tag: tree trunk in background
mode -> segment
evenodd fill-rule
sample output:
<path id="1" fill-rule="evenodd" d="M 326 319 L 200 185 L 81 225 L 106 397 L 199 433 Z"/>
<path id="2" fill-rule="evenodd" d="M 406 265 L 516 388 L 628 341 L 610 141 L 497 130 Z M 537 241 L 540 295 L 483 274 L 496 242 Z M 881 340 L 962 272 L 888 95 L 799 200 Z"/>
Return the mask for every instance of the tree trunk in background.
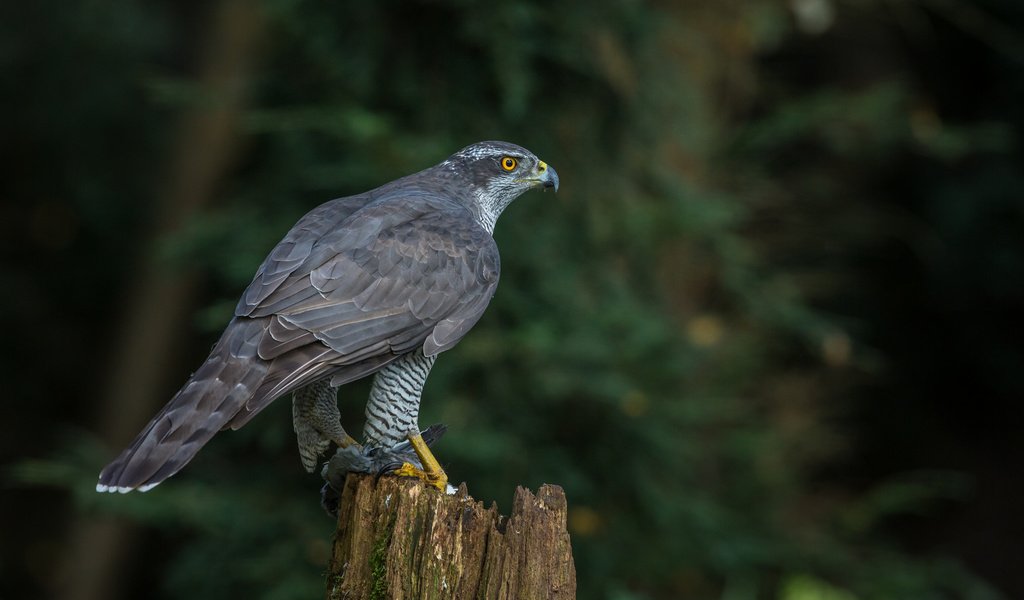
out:
<path id="1" fill-rule="evenodd" d="M 229 164 L 238 140 L 234 128 L 244 99 L 244 84 L 250 72 L 263 21 L 256 5 L 240 0 L 224 0 L 212 11 L 198 83 L 204 95 L 213 100 L 197 105 L 182 117 L 178 138 L 169 161 L 163 193 L 157 196 L 155 240 L 171 234 L 212 200 L 217 182 Z M 98 409 L 96 429 L 105 441 L 120 446 L 127 443 L 168 398 L 163 395 L 167 374 L 166 367 L 189 328 L 184 326 L 193 310 L 194 282 L 190 272 L 175 272 L 155 258 L 155 241 L 143 253 L 141 263 L 129 286 L 102 404 Z M 68 551 L 56 585 L 57 597 L 67 600 L 96 600 L 120 597 L 117 573 L 132 556 L 136 539 L 134 527 L 114 518 L 86 516 L 73 523 L 68 538 Z"/>
<path id="2" fill-rule="evenodd" d="M 536 495 L 518 486 L 510 517 L 499 516 L 495 504 L 487 508 L 467 495 L 464 484 L 455 495 L 444 495 L 414 479 L 350 474 L 341 494 L 337 531 L 327 577 L 327 600 L 358 599 L 551 599 L 575 599 L 576 579 L 567 525 L 567 502 L 561 487 L 543 484 Z"/>

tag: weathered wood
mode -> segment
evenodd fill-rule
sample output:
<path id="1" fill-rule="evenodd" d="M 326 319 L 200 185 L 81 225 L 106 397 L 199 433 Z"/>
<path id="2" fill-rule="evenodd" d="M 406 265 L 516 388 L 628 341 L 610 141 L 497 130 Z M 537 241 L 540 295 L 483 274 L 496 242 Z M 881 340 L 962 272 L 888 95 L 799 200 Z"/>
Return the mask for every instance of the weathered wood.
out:
<path id="1" fill-rule="evenodd" d="M 543 484 L 536 494 L 518 486 L 510 517 L 499 516 L 496 505 L 486 508 L 467 494 L 464 483 L 455 495 L 445 495 L 415 479 L 349 474 L 340 498 L 337 530 L 327 580 L 327 600 L 442 599 L 573 599 L 576 591 L 575 571 L 566 524 L 567 503 L 561 487 Z"/>

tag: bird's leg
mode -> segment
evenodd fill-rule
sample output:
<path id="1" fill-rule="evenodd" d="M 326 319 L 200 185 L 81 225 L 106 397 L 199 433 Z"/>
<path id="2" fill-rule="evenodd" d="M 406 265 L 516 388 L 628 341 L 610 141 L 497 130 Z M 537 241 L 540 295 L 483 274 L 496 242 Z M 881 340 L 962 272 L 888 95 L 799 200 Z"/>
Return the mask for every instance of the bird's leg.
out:
<path id="1" fill-rule="evenodd" d="M 358 447 L 358 442 L 345 431 L 340 422 L 340 412 L 337 406 L 336 389 L 331 387 L 328 380 L 320 380 L 297 390 L 293 395 L 293 426 L 296 433 L 301 461 L 307 472 L 313 472 L 320 456 L 324 454 L 332 442 L 341 449 L 354 444 Z"/>
<path id="2" fill-rule="evenodd" d="M 407 462 L 394 472 L 398 475 L 416 477 L 437 488 L 443 492 L 447 491 L 448 476 L 434 456 L 418 431 L 412 431 L 406 436 L 424 468 L 421 469 Z"/>
<path id="3" fill-rule="evenodd" d="M 421 479 L 443 491 L 447 491 L 447 476 L 430 451 L 417 426 L 421 395 L 426 378 L 437 356 L 425 356 L 421 348 L 399 357 L 376 373 L 366 408 L 366 422 L 364 433 L 368 446 L 394 450 L 400 447 L 404 453 L 410 445 L 419 457 L 422 468 L 413 465 L 411 459 L 394 472 L 400 475 L 410 475 Z"/>

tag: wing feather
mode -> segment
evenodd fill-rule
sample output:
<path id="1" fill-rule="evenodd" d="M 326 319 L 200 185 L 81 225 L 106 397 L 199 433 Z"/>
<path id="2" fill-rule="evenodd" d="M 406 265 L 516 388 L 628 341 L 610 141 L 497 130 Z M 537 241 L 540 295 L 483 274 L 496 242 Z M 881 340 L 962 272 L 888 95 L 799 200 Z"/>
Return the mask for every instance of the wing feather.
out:
<path id="1" fill-rule="evenodd" d="M 236 308 L 235 316 L 252 316 L 253 310 L 262 305 L 267 298 L 285 281 L 309 259 L 318 240 L 337 227 L 354 212 L 368 203 L 373 198 L 368 193 L 354 196 L 332 200 L 319 206 L 303 216 L 270 253 L 258 269 L 253 280 L 243 294 Z"/>
<path id="2" fill-rule="evenodd" d="M 274 362 L 264 384 L 246 406 L 246 413 L 255 413 L 275 398 L 315 380 L 340 373 L 364 372 L 356 365 L 382 365 L 418 347 L 432 355 L 452 347 L 480 317 L 495 292 L 499 262 L 495 242 L 466 209 L 444 198 L 427 196 L 393 197 L 383 196 L 359 208 L 307 247 L 292 239 L 287 247 L 270 253 L 274 260 L 252 283 L 260 286 L 259 303 L 244 306 L 252 317 L 271 316 L 268 332 L 259 342 L 259 357 Z M 303 260 L 270 289 L 271 273 L 277 280 L 289 261 Z M 249 419 L 244 414 L 229 424 L 232 428 Z"/>

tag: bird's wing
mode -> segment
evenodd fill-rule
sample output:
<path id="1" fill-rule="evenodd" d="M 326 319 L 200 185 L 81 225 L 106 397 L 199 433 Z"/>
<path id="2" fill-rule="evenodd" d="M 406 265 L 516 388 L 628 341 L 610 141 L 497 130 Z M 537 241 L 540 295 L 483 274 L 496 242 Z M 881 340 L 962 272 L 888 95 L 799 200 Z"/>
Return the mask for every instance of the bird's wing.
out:
<path id="1" fill-rule="evenodd" d="M 464 207 L 434 196 L 405 194 L 380 198 L 359 209 L 312 245 L 304 259 L 268 293 L 261 290 L 259 303 L 248 308 L 248 317 L 270 317 L 270 325 L 258 348 L 260 358 L 289 365 L 281 377 L 267 376 L 276 383 L 253 398 L 247 408 L 256 413 L 268 401 L 296 388 L 349 366 L 379 364 L 420 347 L 430 356 L 453 347 L 478 320 L 495 292 L 499 273 L 499 258 L 495 242 Z"/>
<path id="2" fill-rule="evenodd" d="M 316 243 L 334 229 L 353 213 L 367 204 L 372 199 L 368 193 L 332 200 L 315 208 L 302 217 L 271 251 L 258 269 L 252 281 L 241 297 L 236 307 L 235 316 L 248 316 L 295 271 L 308 259 Z"/>

